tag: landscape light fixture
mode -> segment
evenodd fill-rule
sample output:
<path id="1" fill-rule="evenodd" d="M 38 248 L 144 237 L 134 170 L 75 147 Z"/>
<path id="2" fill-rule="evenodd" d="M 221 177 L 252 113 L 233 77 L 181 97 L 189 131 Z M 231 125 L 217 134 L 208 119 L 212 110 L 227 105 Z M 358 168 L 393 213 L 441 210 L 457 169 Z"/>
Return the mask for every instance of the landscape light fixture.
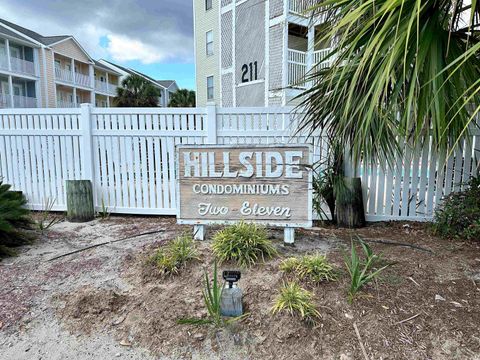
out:
<path id="1" fill-rule="evenodd" d="M 242 296 L 242 291 L 236 283 L 240 280 L 241 276 L 241 272 L 236 270 L 224 270 L 223 273 L 223 279 L 229 284 L 228 287 L 224 288 L 221 295 L 220 306 L 221 314 L 222 316 L 237 317 L 243 315 Z"/>
<path id="2" fill-rule="evenodd" d="M 229 288 L 233 288 L 233 284 L 237 282 L 241 279 L 241 272 L 236 270 L 226 270 L 224 271 L 223 272 L 223 279 L 229 284 Z"/>

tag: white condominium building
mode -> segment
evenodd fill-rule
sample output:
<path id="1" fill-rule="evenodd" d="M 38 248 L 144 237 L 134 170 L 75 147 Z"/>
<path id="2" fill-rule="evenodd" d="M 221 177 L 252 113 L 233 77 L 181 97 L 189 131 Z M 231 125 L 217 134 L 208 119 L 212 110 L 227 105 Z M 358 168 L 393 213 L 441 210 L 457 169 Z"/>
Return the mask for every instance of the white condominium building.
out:
<path id="1" fill-rule="evenodd" d="M 308 86 L 302 80 L 306 73 L 314 67 L 321 65 L 331 43 L 321 43 L 317 40 L 322 32 L 322 16 L 313 16 L 308 10 L 317 1 L 313 0 L 194 0 L 194 12 L 197 102 L 201 106 L 210 101 L 222 106 L 247 107 L 287 105 Z"/>

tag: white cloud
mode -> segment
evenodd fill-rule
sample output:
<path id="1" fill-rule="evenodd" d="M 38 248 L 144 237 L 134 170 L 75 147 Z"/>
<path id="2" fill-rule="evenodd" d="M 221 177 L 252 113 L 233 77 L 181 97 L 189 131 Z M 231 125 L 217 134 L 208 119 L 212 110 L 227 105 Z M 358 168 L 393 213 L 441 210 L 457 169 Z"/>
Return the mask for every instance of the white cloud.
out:
<path id="1" fill-rule="evenodd" d="M 72 2 L 53 0 L 45 0 L 41 2 L 37 0 L 0 0 L 0 17 L 38 32 L 45 36 L 54 35 L 73 35 L 93 58 L 111 58 L 115 61 L 122 62 L 136 60 L 146 64 L 168 62 L 193 62 L 192 13 L 190 0 L 83 0 L 79 2 Z M 110 42 L 106 48 L 101 45 L 101 41 L 106 35 Z"/>
<path id="2" fill-rule="evenodd" d="M 151 45 L 145 44 L 138 40 L 132 39 L 126 36 L 120 35 L 112 35 L 107 36 L 109 43 L 107 49 L 108 52 L 114 60 L 121 62 L 127 61 L 138 60 L 145 64 L 149 64 L 165 60 L 166 56 L 162 53 L 160 49 L 157 49 Z"/>
<path id="3" fill-rule="evenodd" d="M 191 41 L 191 40 L 180 35 L 169 35 L 169 39 L 164 36 L 158 36 L 158 46 L 148 44 L 136 39 L 133 39 L 127 36 L 116 34 L 109 34 L 107 37 L 109 41 L 106 50 L 115 61 L 124 62 L 137 60 L 145 64 L 150 64 L 158 62 L 162 62 L 171 58 L 179 57 L 188 58 L 190 54 L 188 45 Z"/>

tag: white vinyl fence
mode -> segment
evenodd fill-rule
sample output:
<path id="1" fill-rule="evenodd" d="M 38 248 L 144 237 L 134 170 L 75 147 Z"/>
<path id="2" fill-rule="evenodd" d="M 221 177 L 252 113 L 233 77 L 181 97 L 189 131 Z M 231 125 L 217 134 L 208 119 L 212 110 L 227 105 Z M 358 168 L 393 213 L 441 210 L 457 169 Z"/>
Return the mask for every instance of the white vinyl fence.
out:
<path id="1" fill-rule="evenodd" d="M 55 201 L 53 210 L 66 210 L 65 179 L 90 179 L 94 185 L 95 203 L 98 210 L 104 205 L 113 213 L 172 215 L 176 214 L 175 177 L 175 144 L 264 144 L 305 143 L 313 144 L 315 162 L 328 154 L 327 144 L 321 136 L 309 138 L 294 133 L 301 116 L 292 112 L 292 108 L 220 108 L 212 107 L 186 109 L 152 108 L 94 108 L 87 104 L 78 109 L 12 109 L 0 111 L 0 178 L 25 194 L 32 209 L 39 210 L 44 208 L 47 201 Z M 383 167 L 378 164 L 364 164 L 355 170 L 362 179 L 367 220 L 373 221 L 390 220 L 430 220 L 435 206 L 449 192 L 462 189 L 462 183 L 477 174 L 480 163 L 480 132 L 469 138 L 449 159 L 437 154 L 429 147 L 416 151 L 406 150 L 405 159 L 399 159 L 393 169 Z"/>

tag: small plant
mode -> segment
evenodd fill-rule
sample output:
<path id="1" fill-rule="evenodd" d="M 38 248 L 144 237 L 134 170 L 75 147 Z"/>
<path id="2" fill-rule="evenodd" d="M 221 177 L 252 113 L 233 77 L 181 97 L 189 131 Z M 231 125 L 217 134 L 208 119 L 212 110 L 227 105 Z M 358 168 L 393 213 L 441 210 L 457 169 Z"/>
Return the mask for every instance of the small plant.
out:
<path id="1" fill-rule="evenodd" d="M 51 199 L 47 197 L 44 202 L 44 210 L 39 213 L 39 218 L 36 222 L 37 227 L 38 229 L 42 234 L 53 226 L 61 221 L 61 218 L 55 217 L 56 216 L 51 216 L 51 212 L 55 203 L 55 199 Z"/>
<path id="2" fill-rule="evenodd" d="M 7 184 L 3 184 L 3 182 L 0 178 L 0 258 L 4 256 L 12 256 L 16 254 L 13 248 L 19 246 L 30 243 L 32 239 L 32 235 L 27 231 L 30 230 L 33 223 L 30 217 L 30 212 L 26 207 L 27 201 L 22 193 L 10 190 L 11 186 Z"/>
<path id="3" fill-rule="evenodd" d="M 323 281 L 332 281 L 336 280 L 336 275 L 335 270 L 331 264 L 327 261 L 326 256 L 318 254 L 306 255 L 299 258 L 292 257 L 285 260 L 280 264 L 280 269 L 286 273 L 293 273 L 298 279 L 315 283 L 319 283 Z"/>
<path id="4" fill-rule="evenodd" d="M 289 282 L 283 284 L 271 310 L 273 314 L 282 312 L 286 312 L 292 316 L 299 316 L 304 321 L 313 325 L 320 316 L 320 314 L 313 301 L 313 294 L 307 290 L 303 289 L 297 282 Z"/>
<path id="5" fill-rule="evenodd" d="M 260 260 L 265 261 L 266 258 L 270 258 L 277 255 L 277 251 L 268 237 L 267 231 L 265 227 L 250 223 L 240 222 L 240 223 L 227 227 L 214 235 L 212 248 L 215 256 L 221 262 L 232 260 L 242 267 L 248 267 L 254 265 Z"/>
<path id="6" fill-rule="evenodd" d="M 468 184 L 468 188 L 464 191 L 452 193 L 443 199 L 442 203 L 437 208 L 435 212 L 433 228 L 435 233 L 443 237 L 450 238 L 455 238 L 471 240 L 480 240 L 480 177 L 471 178 Z"/>
<path id="7" fill-rule="evenodd" d="M 363 250 L 365 257 L 364 261 L 361 261 L 359 257 L 352 241 L 350 258 L 345 257 L 345 263 L 351 279 L 348 295 L 349 302 L 351 303 L 361 289 L 377 277 L 384 270 L 391 265 L 386 265 L 378 269 L 374 270 L 375 265 L 379 262 L 380 258 L 378 255 L 374 254 L 370 247 L 360 239 L 358 239 Z"/>
<path id="8" fill-rule="evenodd" d="M 154 254 L 149 260 L 154 263 L 162 273 L 170 275 L 176 274 L 190 261 L 198 258 L 198 253 L 194 241 L 191 236 L 185 234 L 178 237 L 165 246 L 157 250 L 156 254 Z"/>
<path id="9" fill-rule="evenodd" d="M 221 300 L 222 294 L 225 284 L 219 285 L 217 263 L 215 260 L 212 280 L 210 280 L 207 272 L 205 270 L 204 279 L 204 286 L 202 290 L 203 300 L 208 313 L 208 317 L 204 319 L 192 318 L 184 318 L 177 321 L 179 324 L 202 325 L 213 325 L 216 327 L 221 327 L 225 325 L 239 320 L 249 315 L 247 314 L 225 320 L 221 315 Z"/>
<path id="10" fill-rule="evenodd" d="M 101 209 L 98 213 L 98 215 L 101 219 L 102 220 L 106 220 L 110 217 L 110 213 L 108 208 L 105 203 L 104 199 L 102 196 L 101 203 Z"/>

